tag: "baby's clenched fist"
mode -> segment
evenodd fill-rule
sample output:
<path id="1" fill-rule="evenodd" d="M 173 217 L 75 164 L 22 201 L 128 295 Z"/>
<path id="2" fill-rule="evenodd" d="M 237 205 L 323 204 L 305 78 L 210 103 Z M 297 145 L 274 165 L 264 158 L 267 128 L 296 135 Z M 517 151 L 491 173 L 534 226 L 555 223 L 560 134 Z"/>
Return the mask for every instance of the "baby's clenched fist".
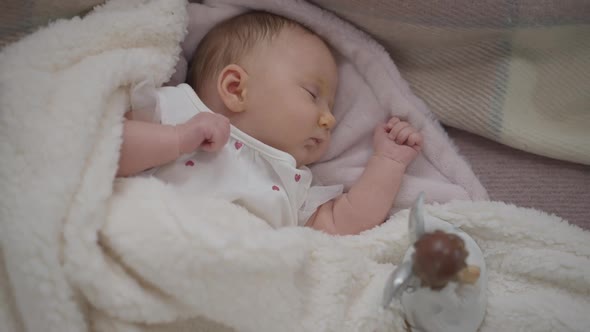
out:
<path id="1" fill-rule="evenodd" d="M 181 155 L 193 152 L 199 148 L 205 151 L 212 152 L 218 151 L 228 142 L 230 133 L 230 122 L 228 118 L 220 114 L 205 112 L 201 112 L 182 124 L 175 126 L 175 128 L 178 138 L 179 151 Z"/>
<path id="2" fill-rule="evenodd" d="M 423 138 L 420 132 L 413 127 L 408 122 L 402 121 L 396 117 L 392 117 L 388 122 L 377 126 L 375 130 L 373 142 L 376 155 L 382 156 L 393 160 L 407 166 L 415 159 L 422 148 Z"/>

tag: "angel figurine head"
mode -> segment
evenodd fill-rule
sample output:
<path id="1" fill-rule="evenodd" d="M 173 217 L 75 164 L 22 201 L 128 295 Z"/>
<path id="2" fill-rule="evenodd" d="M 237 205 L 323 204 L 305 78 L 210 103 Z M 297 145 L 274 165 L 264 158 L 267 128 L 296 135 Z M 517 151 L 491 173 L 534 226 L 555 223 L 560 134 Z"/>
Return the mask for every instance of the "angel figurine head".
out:
<path id="1" fill-rule="evenodd" d="M 449 281 L 454 281 L 472 284 L 476 282 L 480 274 L 480 267 L 467 265 L 466 259 L 469 254 L 465 247 L 465 243 L 462 238 L 455 234 L 437 230 L 423 235 L 414 243 L 413 267 L 412 272 L 420 281 L 422 286 L 429 287 L 433 290 L 439 290 L 445 287 Z"/>
<path id="2" fill-rule="evenodd" d="M 392 273 L 384 290 L 383 306 L 387 307 L 394 298 L 400 300 L 409 325 L 420 331 L 476 331 L 485 315 L 487 278 L 482 251 L 470 236 L 447 222 L 433 217 L 426 219 L 423 210 L 424 195 L 420 194 L 410 211 L 409 224 L 409 237 L 411 246 L 406 253 L 403 261 Z"/>

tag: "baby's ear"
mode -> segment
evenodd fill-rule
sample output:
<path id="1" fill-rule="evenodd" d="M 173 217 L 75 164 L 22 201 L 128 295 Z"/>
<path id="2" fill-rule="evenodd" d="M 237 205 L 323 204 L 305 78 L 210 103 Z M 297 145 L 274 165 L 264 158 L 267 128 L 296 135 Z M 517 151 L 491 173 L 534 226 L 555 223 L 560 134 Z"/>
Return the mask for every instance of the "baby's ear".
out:
<path id="1" fill-rule="evenodd" d="M 219 76 L 217 87 L 220 98 L 228 109 L 232 112 L 241 112 L 245 111 L 245 104 L 246 90 L 248 75 L 244 69 L 240 66 L 235 64 L 230 64 L 223 68 Z"/>

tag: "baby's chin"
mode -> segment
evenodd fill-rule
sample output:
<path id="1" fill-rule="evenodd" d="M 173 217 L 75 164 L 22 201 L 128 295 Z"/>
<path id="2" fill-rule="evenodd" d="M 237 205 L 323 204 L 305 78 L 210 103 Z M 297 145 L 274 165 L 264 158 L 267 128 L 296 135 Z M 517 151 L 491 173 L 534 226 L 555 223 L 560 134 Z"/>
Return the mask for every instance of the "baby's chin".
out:
<path id="1" fill-rule="evenodd" d="M 323 154 L 317 153 L 309 153 L 302 155 L 298 156 L 294 156 L 295 160 L 296 160 L 297 168 L 303 167 L 304 166 L 308 166 L 320 160 Z"/>
<path id="2" fill-rule="evenodd" d="M 319 161 L 328 150 L 328 144 L 324 142 L 318 145 L 312 145 L 306 144 L 294 148 L 290 151 L 285 151 L 288 153 L 295 159 L 297 167 L 298 168 L 305 166 L 308 166 Z"/>

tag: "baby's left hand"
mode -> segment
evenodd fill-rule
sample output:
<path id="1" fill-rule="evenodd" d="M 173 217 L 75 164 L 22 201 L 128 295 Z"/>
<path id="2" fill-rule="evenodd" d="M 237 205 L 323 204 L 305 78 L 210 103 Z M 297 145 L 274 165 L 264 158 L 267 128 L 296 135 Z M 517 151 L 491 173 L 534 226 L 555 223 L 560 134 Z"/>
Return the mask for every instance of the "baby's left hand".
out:
<path id="1" fill-rule="evenodd" d="M 401 163 L 407 166 L 415 159 L 422 148 L 423 140 L 421 133 L 407 122 L 403 121 L 396 117 L 392 117 L 388 122 L 377 127 L 374 136 L 374 145 L 376 154 L 386 157 Z"/>

